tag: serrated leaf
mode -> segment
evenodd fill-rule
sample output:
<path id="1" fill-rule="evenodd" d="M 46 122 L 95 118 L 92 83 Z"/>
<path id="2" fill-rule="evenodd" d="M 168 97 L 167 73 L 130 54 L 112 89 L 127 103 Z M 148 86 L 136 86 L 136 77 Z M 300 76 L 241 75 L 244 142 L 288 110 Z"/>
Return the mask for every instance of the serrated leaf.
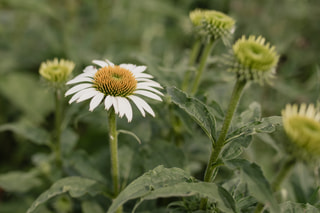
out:
<path id="1" fill-rule="evenodd" d="M 50 134 L 45 130 L 41 128 L 26 124 L 20 123 L 12 123 L 10 124 L 5 124 L 0 126 L 0 132 L 3 131 L 11 131 L 18 135 L 19 135 L 32 142 L 39 145 L 49 145 L 50 143 Z"/>
<path id="2" fill-rule="evenodd" d="M 107 213 L 113 213 L 122 205 L 129 200 L 140 198 L 140 200 L 135 207 L 136 209 L 143 200 L 149 200 L 167 197 L 184 197 L 188 196 L 199 195 L 203 197 L 208 197 L 212 201 L 216 202 L 219 208 L 225 212 L 237 212 L 234 200 L 230 194 L 223 188 L 213 183 L 199 182 L 201 183 L 194 183 L 190 182 L 191 177 L 182 170 L 177 168 L 172 168 L 168 169 L 158 165 L 158 167 L 146 173 L 138 178 L 125 188 L 113 202 Z"/>
<path id="3" fill-rule="evenodd" d="M 211 140 L 215 141 L 216 133 L 216 128 L 215 130 L 216 125 L 214 116 L 211 114 L 207 106 L 196 98 L 188 97 L 187 94 L 178 89 L 174 87 L 167 87 L 167 92 L 171 97 L 172 102 L 176 104 L 182 109 L 190 116 L 192 117 L 197 124 L 201 127 Z"/>
<path id="4" fill-rule="evenodd" d="M 0 175 L 0 187 L 6 191 L 9 192 L 23 193 L 27 192 L 32 189 L 40 186 L 42 183 L 41 178 L 40 180 L 37 176 L 37 172 L 35 171 L 25 172 L 17 171 L 13 171 L 15 172 L 11 172 L 4 174 Z"/>
<path id="5" fill-rule="evenodd" d="M 275 199 L 269 183 L 263 174 L 260 167 L 256 164 L 255 163 L 251 163 L 248 161 L 244 159 L 234 159 L 229 161 L 225 161 L 225 164 L 232 169 L 236 168 L 240 168 L 242 172 L 243 176 L 243 181 L 247 183 L 249 190 L 254 197 L 259 201 L 270 207 L 273 213 L 274 212 L 279 212 L 279 207 L 276 200 Z"/>
<path id="6" fill-rule="evenodd" d="M 108 211 L 108 213 L 115 212 L 119 206 L 123 205 L 127 201 L 145 196 L 154 190 L 166 186 L 171 186 L 179 183 L 188 181 L 191 177 L 184 170 L 177 168 L 170 168 L 170 169 L 159 166 L 154 169 L 147 172 L 135 180 L 125 188 L 113 202 Z"/>
<path id="7" fill-rule="evenodd" d="M 73 176 L 75 177 L 69 177 L 61 179 L 54 183 L 49 189 L 44 192 L 36 199 L 28 210 L 27 213 L 31 213 L 35 212 L 35 211 L 39 205 L 43 204 L 50 200 L 51 198 L 67 193 L 69 193 L 70 196 L 74 198 L 78 198 L 87 194 L 94 196 L 98 194 L 103 194 L 106 190 L 106 186 L 94 180 L 81 177 Z"/>

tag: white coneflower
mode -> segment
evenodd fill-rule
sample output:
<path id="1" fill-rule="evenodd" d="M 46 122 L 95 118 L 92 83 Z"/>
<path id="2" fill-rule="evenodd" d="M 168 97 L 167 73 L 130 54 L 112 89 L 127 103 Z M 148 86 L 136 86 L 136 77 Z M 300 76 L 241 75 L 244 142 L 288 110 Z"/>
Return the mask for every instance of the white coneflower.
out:
<path id="1" fill-rule="evenodd" d="M 143 116 L 145 116 L 145 111 L 154 116 L 156 116 L 148 103 L 139 96 L 143 96 L 160 101 L 163 94 L 155 88 L 162 88 L 160 84 L 152 80 L 153 76 L 142 72 L 148 67 L 144 66 L 138 66 L 131 64 L 125 64 L 115 65 L 111 62 L 107 60 L 104 61 L 100 60 L 93 60 L 93 63 L 101 67 L 97 68 L 94 66 L 88 66 L 84 69 L 83 73 L 77 76 L 73 79 L 67 82 L 67 84 L 78 84 L 68 90 L 65 94 L 66 96 L 74 94 L 69 102 L 70 104 L 75 101 L 80 102 L 91 98 L 89 110 L 92 111 L 103 101 L 106 110 L 108 110 L 113 106 L 115 113 L 121 117 L 126 116 L 129 123 L 132 119 L 132 108 L 130 102 L 131 101 L 135 104 Z"/>

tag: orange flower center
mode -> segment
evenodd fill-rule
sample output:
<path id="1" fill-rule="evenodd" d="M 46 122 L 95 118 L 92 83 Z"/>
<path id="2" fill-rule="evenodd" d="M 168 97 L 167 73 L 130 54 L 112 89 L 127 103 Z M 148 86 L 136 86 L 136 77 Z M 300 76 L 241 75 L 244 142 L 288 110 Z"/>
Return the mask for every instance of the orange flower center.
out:
<path id="1" fill-rule="evenodd" d="M 101 68 L 95 73 L 94 78 L 94 84 L 96 89 L 106 95 L 117 96 L 125 97 L 131 95 L 135 90 L 137 86 L 137 81 L 133 75 L 132 72 L 119 66 L 110 66 Z"/>

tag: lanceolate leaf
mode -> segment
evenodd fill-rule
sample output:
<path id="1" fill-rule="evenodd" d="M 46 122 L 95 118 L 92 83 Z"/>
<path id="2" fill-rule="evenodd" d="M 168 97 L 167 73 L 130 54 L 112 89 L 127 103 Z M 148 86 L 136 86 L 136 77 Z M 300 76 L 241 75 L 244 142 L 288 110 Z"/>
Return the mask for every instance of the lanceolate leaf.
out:
<path id="1" fill-rule="evenodd" d="M 225 212 L 237 212 L 236 208 L 235 203 L 232 197 L 226 190 L 219 186 L 213 183 L 206 183 L 202 182 L 198 183 L 194 183 L 189 180 L 193 179 L 181 169 L 177 168 L 171 168 L 169 169 L 162 166 L 158 166 L 157 168 L 146 173 L 138 178 L 125 188 L 113 202 L 111 206 L 108 211 L 108 213 L 112 213 L 116 211 L 119 207 L 129 200 L 134 199 L 140 198 L 140 202 L 135 206 L 137 207 L 144 200 L 148 200 L 167 197 L 183 197 L 195 195 L 197 194 L 204 197 L 208 197 L 210 201 L 211 200 L 217 203 L 218 208 L 219 208 Z"/>
<path id="2" fill-rule="evenodd" d="M 273 213 L 274 212 L 279 212 L 279 207 L 274 197 L 269 183 L 264 176 L 262 172 L 260 167 L 256 164 L 255 163 L 251 163 L 248 161 L 244 159 L 233 159 L 235 160 L 225 161 L 225 164 L 233 169 L 236 168 L 240 168 L 242 172 L 243 176 L 243 181 L 247 183 L 249 190 L 254 197 L 259 201 L 267 206 L 269 206 Z"/>
<path id="3" fill-rule="evenodd" d="M 30 213 L 35 212 L 36 208 L 40 205 L 43 204 L 52 198 L 58 196 L 62 194 L 69 193 L 71 197 L 76 198 L 89 194 L 92 196 L 94 196 L 98 194 L 102 194 L 106 192 L 106 188 L 105 185 L 98 183 L 97 181 L 81 177 L 73 176 L 75 177 L 69 177 L 61 179 L 54 183 L 48 190 L 44 192 L 36 199 L 26 213 Z"/>
<path id="4" fill-rule="evenodd" d="M 167 92 L 171 97 L 172 102 L 176 104 L 195 120 L 200 127 L 201 127 L 211 140 L 215 141 L 216 132 L 215 127 L 216 126 L 214 117 L 210 112 L 207 106 L 196 98 L 188 97 L 187 94 L 178 89 L 174 87 L 167 87 Z"/>

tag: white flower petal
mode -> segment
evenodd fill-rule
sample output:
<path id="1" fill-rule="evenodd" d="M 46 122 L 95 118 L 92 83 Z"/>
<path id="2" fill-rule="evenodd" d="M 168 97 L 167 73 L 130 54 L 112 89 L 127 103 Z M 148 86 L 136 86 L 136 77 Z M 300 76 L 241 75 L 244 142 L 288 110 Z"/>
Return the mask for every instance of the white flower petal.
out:
<path id="1" fill-rule="evenodd" d="M 81 96 L 77 99 L 77 103 L 84 101 L 91 98 L 95 96 L 99 93 L 102 93 L 96 90 L 93 91 L 91 91 L 87 92 Z"/>
<path id="2" fill-rule="evenodd" d="M 67 85 L 72 84 L 83 82 L 91 82 L 94 80 L 92 78 L 88 77 L 78 77 L 80 78 L 77 77 L 71 80 L 66 83 Z"/>
<path id="3" fill-rule="evenodd" d="M 93 91 L 97 91 L 93 88 L 86 88 L 88 89 L 84 89 L 74 94 L 69 101 L 69 105 L 70 104 L 75 101 L 83 95 L 87 93 L 88 92 Z"/>
<path id="4" fill-rule="evenodd" d="M 142 85 L 140 85 L 138 84 L 136 89 L 139 89 L 148 90 L 152 92 L 156 93 L 163 96 L 163 93 L 162 93 L 156 89 L 148 86 Z"/>
<path id="5" fill-rule="evenodd" d="M 140 73 L 146 70 L 148 68 L 145 66 L 138 66 L 136 67 L 132 70 L 130 70 L 134 73 Z"/>
<path id="6" fill-rule="evenodd" d="M 151 92 L 143 90 L 137 90 L 133 93 L 135 94 L 139 94 L 153 99 L 160 101 L 162 101 L 162 99 L 157 95 Z"/>
<path id="7" fill-rule="evenodd" d="M 119 108 L 118 101 L 117 97 L 110 96 L 112 101 L 113 106 L 116 114 L 120 113 L 119 112 Z"/>
<path id="8" fill-rule="evenodd" d="M 93 60 L 92 62 L 95 64 L 99 65 L 101 67 L 108 67 L 109 65 L 106 61 L 98 60 Z"/>
<path id="9" fill-rule="evenodd" d="M 145 117 L 145 113 L 144 110 L 146 111 L 154 117 L 155 115 L 154 111 L 152 109 L 148 104 L 148 103 L 141 98 L 137 96 L 132 95 L 127 97 L 130 98 L 135 104 L 143 116 L 144 117 Z"/>
<path id="10" fill-rule="evenodd" d="M 92 84 L 88 83 L 82 83 L 84 84 L 79 84 L 75 86 L 74 86 L 67 91 L 66 90 L 65 96 L 66 96 L 70 95 L 79 91 L 87 88 L 92 87 Z"/>
<path id="11" fill-rule="evenodd" d="M 89 111 L 92 111 L 100 104 L 104 97 L 104 94 L 99 92 L 99 93 L 95 95 L 92 99 L 90 103 L 90 106 Z"/>
<path id="12" fill-rule="evenodd" d="M 152 82 L 139 82 L 138 85 L 140 85 L 152 87 L 163 88 L 160 84 L 154 81 L 150 81 Z"/>
<path id="13" fill-rule="evenodd" d="M 129 64 L 120 64 L 119 66 L 122 68 L 126 69 L 130 71 L 132 71 L 136 66 L 137 65 Z"/>
<path id="14" fill-rule="evenodd" d="M 90 65 L 86 67 L 85 68 L 83 71 L 84 72 L 96 72 L 97 70 L 94 66 Z"/>
<path id="15" fill-rule="evenodd" d="M 149 74 L 143 73 L 134 73 L 132 74 L 136 77 L 134 78 L 153 78 L 153 76 Z"/>
<path id="16" fill-rule="evenodd" d="M 105 107 L 105 109 L 109 110 L 112 105 L 112 97 L 108 95 L 105 99 L 104 101 Z"/>
<path id="17" fill-rule="evenodd" d="M 126 116 L 128 120 L 128 122 L 131 122 L 132 118 L 132 108 L 129 101 L 126 98 L 122 97 L 117 97 L 118 102 L 119 106 L 119 114 L 121 118 L 123 115 L 127 115 Z"/>

